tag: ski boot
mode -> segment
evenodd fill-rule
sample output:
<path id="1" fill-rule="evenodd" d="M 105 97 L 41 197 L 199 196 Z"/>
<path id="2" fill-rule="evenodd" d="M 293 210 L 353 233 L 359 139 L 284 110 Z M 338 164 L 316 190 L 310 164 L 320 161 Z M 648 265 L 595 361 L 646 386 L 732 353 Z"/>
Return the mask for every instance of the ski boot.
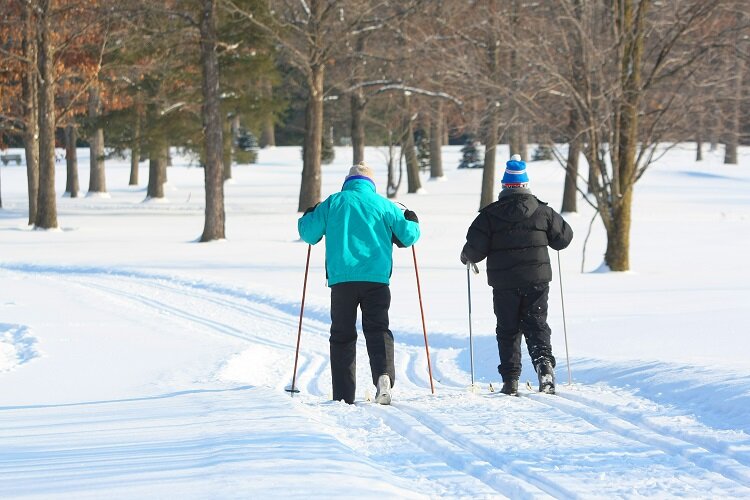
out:
<path id="1" fill-rule="evenodd" d="M 500 392 L 507 395 L 514 396 L 518 395 L 518 379 L 511 379 L 513 380 L 504 381 Z"/>
<path id="2" fill-rule="evenodd" d="M 555 394 L 555 381 L 554 370 L 551 363 L 545 360 L 539 363 L 536 368 L 539 380 L 539 392 L 550 394 Z"/>
<path id="3" fill-rule="evenodd" d="M 391 401 L 391 383 L 389 375 L 383 373 L 378 379 L 377 386 L 377 390 L 375 398 L 375 402 L 382 405 L 390 405 Z"/>

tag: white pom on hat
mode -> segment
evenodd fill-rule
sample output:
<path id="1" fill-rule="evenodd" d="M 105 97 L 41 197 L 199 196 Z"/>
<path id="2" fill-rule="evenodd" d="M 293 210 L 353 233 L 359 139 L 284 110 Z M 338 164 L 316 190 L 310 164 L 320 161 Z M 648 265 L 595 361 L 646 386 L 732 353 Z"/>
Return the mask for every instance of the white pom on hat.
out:
<path id="1" fill-rule="evenodd" d="M 510 159 L 510 160 L 515 161 L 521 161 L 521 156 L 518 154 L 513 154 Z"/>
<path id="2" fill-rule="evenodd" d="M 374 170 L 368 165 L 363 161 L 351 167 L 347 176 L 347 178 L 354 176 L 362 176 L 367 177 L 370 179 L 374 179 Z"/>

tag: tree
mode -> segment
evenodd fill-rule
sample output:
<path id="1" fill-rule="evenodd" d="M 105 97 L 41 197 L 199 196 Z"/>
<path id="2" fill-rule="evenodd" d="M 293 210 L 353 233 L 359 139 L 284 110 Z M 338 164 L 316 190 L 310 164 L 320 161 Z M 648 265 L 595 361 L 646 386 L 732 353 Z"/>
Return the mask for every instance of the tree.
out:
<path id="1" fill-rule="evenodd" d="M 556 95 L 568 97 L 567 105 L 572 105 L 582 123 L 585 156 L 592 170 L 588 180 L 607 234 L 607 248 L 604 259 L 611 271 L 629 270 L 630 232 L 634 185 L 653 161 L 657 145 L 668 136 L 669 124 L 678 113 L 684 113 L 689 104 L 681 94 L 689 73 L 704 57 L 709 45 L 704 41 L 713 34 L 705 29 L 717 5 L 718 1 L 664 2 L 654 3 L 650 0 L 617 0 L 611 3 L 590 3 L 566 0 L 555 9 L 537 11 L 540 24 L 549 23 L 539 33 L 535 44 L 523 54 L 549 78 L 545 86 Z M 572 38 L 578 43 L 568 44 L 570 27 L 582 34 Z M 562 61 L 573 66 L 574 71 L 568 71 Z M 528 98 L 528 109 L 534 108 L 533 100 Z M 577 58 L 573 52 L 579 50 L 583 57 Z"/>
<path id="2" fill-rule="evenodd" d="M 47 229 L 58 228 L 55 192 L 55 104 L 54 106 L 56 73 L 54 63 L 55 51 L 52 41 L 52 15 L 51 0 L 38 0 L 37 13 L 39 26 L 38 37 L 38 67 L 39 83 L 38 87 L 39 139 L 39 188 L 37 201 L 38 205 L 36 217 L 34 223 L 36 228 Z"/>
<path id="3" fill-rule="evenodd" d="M 222 146 L 222 120 L 220 110 L 219 81 L 219 72 L 217 51 L 216 22 L 216 0 L 202 0 L 202 8 L 200 20 L 200 48 L 202 73 L 203 117 L 206 155 L 205 176 L 206 201 L 204 230 L 200 240 L 202 242 L 225 238 L 225 213 L 224 208 Z"/>
<path id="4" fill-rule="evenodd" d="M 337 56 L 342 54 L 358 35 L 362 27 L 368 24 L 367 17 L 389 6 L 389 0 L 356 0 L 345 2 L 340 1 L 308 0 L 304 1 L 282 0 L 258 2 L 264 5 L 247 4 L 246 0 L 221 0 L 229 12 L 244 16 L 248 23 L 274 39 L 282 48 L 283 60 L 298 71 L 305 83 L 306 103 L 303 152 L 304 156 L 298 210 L 303 211 L 321 200 L 321 148 L 323 133 L 323 104 L 325 93 L 325 75 Z"/>

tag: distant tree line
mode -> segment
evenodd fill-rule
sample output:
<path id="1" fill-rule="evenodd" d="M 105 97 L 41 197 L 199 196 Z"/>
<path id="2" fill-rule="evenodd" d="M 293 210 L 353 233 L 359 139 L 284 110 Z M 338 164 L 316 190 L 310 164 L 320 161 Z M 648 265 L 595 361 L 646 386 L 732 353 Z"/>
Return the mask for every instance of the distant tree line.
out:
<path id="1" fill-rule="evenodd" d="M 562 211 L 575 212 L 579 198 L 593 205 L 607 232 L 606 262 L 612 270 L 628 270 L 633 186 L 658 156 L 656 145 L 693 140 L 699 161 L 707 144 L 713 151 L 723 144 L 726 164 L 737 164 L 737 146 L 750 138 L 748 111 L 748 58 L 750 54 L 750 17 L 745 0 L 346 0 L 5 0 L 0 21 L 0 142 L 22 144 L 26 151 L 30 224 L 40 228 L 57 228 L 54 180 L 55 145 L 66 147 L 66 195 L 76 197 L 80 192 L 75 144 L 82 139 L 91 149 L 88 194 L 106 194 L 105 152 L 127 152 L 132 157 L 130 183 L 137 186 L 139 161 L 148 160 L 148 198 L 163 198 L 170 147 L 193 152 L 205 170 L 206 208 L 202 241 L 225 238 L 223 182 L 231 176 L 233 162 L 252 161 L 252 149 L 281 143 L 302 145 L 302 170 L 298 207 L 301 212 L 321 200 L 321 161 L 334 139 L 352 144 L 352 163 L 364 159 L 364 145 L 388 146 L 388 196 L 395 196 L 401 182 L 401 164 L 405 165 L 408 193 L 421 189 L 420 170 L 435 178 L 444 176 L 440 147 L 456 136 L 479 141 L 485 145 L 479 207 L 493 202 L 497 180 L 494 147 L 503 142 L 526 160 L 531 142 L 566 168 Z M 585 159 L 587 172 L 580 173 L 579 158 Z"/>

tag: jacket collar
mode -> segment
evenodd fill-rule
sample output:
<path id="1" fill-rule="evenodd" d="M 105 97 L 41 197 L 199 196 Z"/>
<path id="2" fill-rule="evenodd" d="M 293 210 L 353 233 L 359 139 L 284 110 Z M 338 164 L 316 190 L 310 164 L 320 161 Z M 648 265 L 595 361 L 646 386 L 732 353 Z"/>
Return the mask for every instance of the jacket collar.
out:
<path id="1" fill-rule="evenodd" d="M 507 189 L 502 189 L 498 197 L 498 200 L 504 198 L 508 196 L 519 194 L 532 194 L 530 189 L 526 188 L 511 188 L 513 189 L 505 188 Z"/>
<path id="2" fill-rule="evenodd" d="M 345 190 L 360 190 L 364 188 L 370 188 L 374 192 L 376 188 L 374 181 L 368 177 L 359 175 L 356 175 L 347 177 L 342 187 L 342 191 Z"/>

